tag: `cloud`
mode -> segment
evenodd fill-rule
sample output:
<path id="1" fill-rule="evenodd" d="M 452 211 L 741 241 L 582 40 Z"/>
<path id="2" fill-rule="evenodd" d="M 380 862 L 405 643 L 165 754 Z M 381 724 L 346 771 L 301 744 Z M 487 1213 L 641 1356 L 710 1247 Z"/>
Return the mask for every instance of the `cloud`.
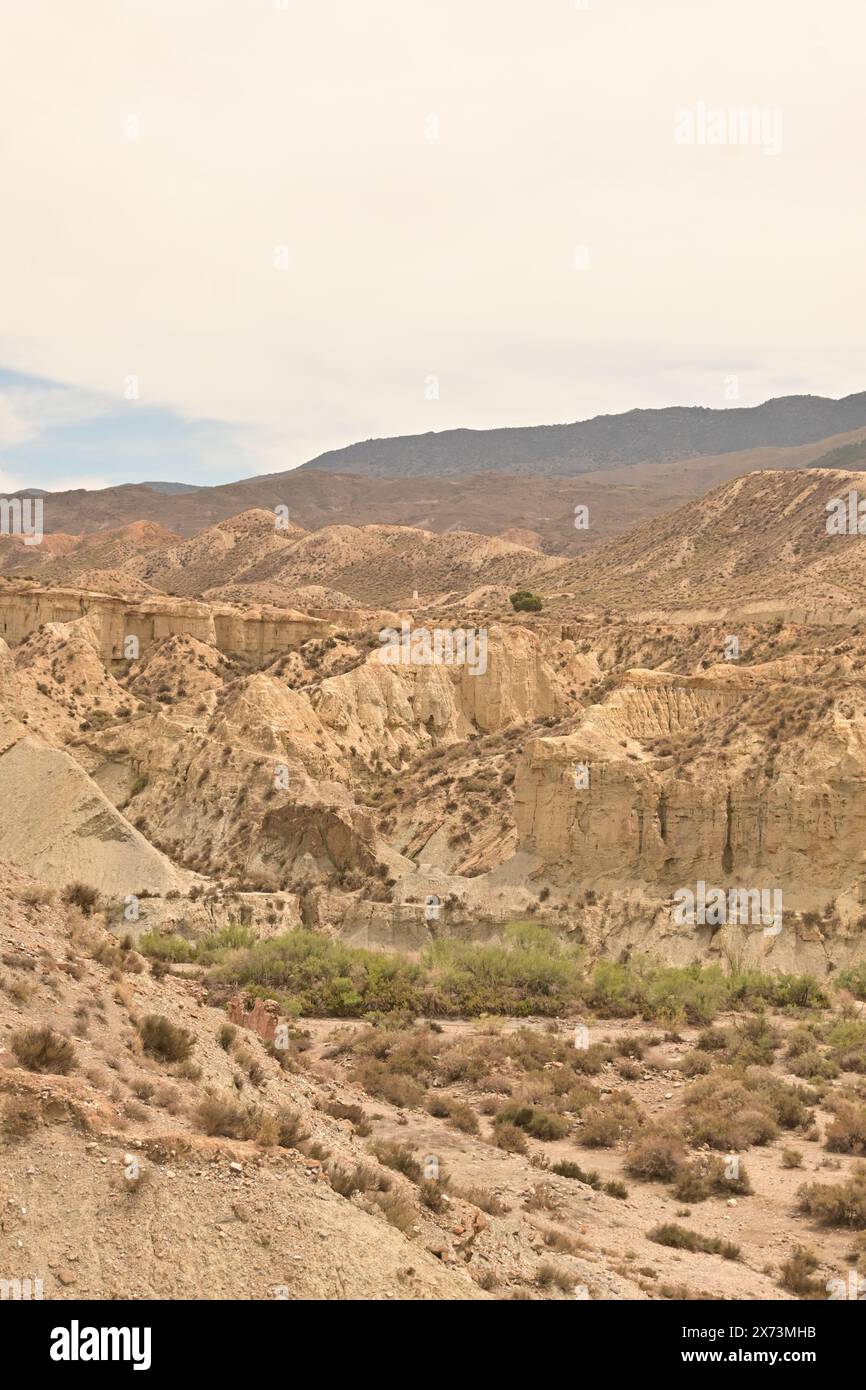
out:
<path id="1" fill-rule="evenodd" d="M 125 382 L 136 375 L 146 468 L 159 461 L 159 418 L 186 424 L 186 440 L 165 462 L 204 479 L 256 468 L 280 469 L 357 438 L 424 430 L 565 420 L 642 405 L 725 404 L 724 378 L 740 374 L 740 405 L 792 388 L 842 395 L 866 383 L 861 296 L 861 227 L 866 209 L 859 144 L 866 106 L 860 63 L 866 13 L 857 1 L 731 0 L 719 12 L 684 0 L 592 0 L 588 11 L 562 0 L 529 10 L 517 0 L 365 0 L 306 6 L 240 5 L 234 0 L 93 0 L 49 11 L 8 0 L 0 68 L 0 120 L 11 135 L 3 147 L 4 231 L 0 363 L 123 410 Z M 771 161 L 759 149 L 682 147 L 674 141 L 674 112 L 698 105 L 784 111 L 784 150 Z M 0 441 L 34 443 L 34 402 L 15 401 L 0 412 Z M 85 457 L 83 435 L 69 472 L 105 472 L 107 454 Z M 588 265 L 576 269 L 575 247 L 586 245 Z"/>

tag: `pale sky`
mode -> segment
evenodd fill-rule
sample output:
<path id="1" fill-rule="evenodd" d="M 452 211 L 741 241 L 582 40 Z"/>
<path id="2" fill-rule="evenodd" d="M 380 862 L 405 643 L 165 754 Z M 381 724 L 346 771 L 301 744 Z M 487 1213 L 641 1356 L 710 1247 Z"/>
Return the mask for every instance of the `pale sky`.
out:
<path id="1" fill-rule="evenodd" d="M 318 453 L 363 438 L 442 429 L 561 422 L 639 406 L 752 404 L 789 391 L 839 396 L 866 388 L 864 3 L 854 0 L 575 0 L 314 0 L 0 0 L 0 486 L 102 486 L 151 477 L 213 482 L 295 466 Z M 781 146 L 676 143 L 677 113 L 698 111 L 756 109 L 781 122 Z"/>

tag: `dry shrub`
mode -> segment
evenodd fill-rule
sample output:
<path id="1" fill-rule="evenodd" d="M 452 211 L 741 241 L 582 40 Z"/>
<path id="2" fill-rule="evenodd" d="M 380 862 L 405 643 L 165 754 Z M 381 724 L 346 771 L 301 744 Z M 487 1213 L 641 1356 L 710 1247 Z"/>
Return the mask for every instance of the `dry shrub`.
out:
<path id="1" fill-rule="evenodd" d="M 2 1115 L 2 1131 L 8 1139 L 24 1139 L 30 1136 L 38 1126 L 40 1118 L 40 1110 L 36 1101 L 31 1097 L 10 1095 L 5 1102 Z"/>
<path id="2" fill-rule="evenodd" d="M 477 1187 L 454 1189 L 454 1196 L 477 1207 L 488 1215 L 498 1216 L 507 1214 L 510 1209 L 496 1194 L 485 1189 Z"/>
<path id="3" fill-rule="evenodd" d="M 385 1172 L 368 1165 L 358 1164 L 352 1170 L 345 1169 L 338 1165 L 334 1165 L 329 1168 L 327 1174 L 332 1189 L 348 1199 L 358 1192 L 367 1193 L 388 1193 L 391 1188 L 391 1180 Z"/>
<path id="4" fill-rule="evenodd" d="M 836 1184 L 806 1184 L 799 1189 L 798 1196 L 799 1209 L 822 1224 L 844 1226 L 856 1229 L 866 1229 L 866 1166 L 860 1164 L 846 1180 Z"/>
<path id="5" fill-rule="evenodd" d="M 543 1239 L 546 1246 L 562 1254 L 575 1255 L 588 1248 L 587 1243 L 579 1237 L 575 1237 L 559 1228 L 549 1227 L 543 1231 Z"/>
<path id="6" fill-rule="evenodd" d="M 77 906 L 85 916 L 90 916 L 96 909 L 99 897 L 98 891 L 85 884 L 75 881 L 67 885 L 62 892 L 62 901 L 67 904 Z"/>
<path id="7" fill-rule="evenodd" d="M 195 1120 L 199 1129 L 207 1135 L 241 1139 L 248 1138 L 248 1110 L 229 1098 L 213 1095 L 202 1098 L 195 1112 Z"/>
<path id="8" fill-rule="evenodd" d="M 25 1029 L 13 1034 L 9 1042 L 13 1052 L 21 1065 L 33 1072 L 67 1074 L 76 1066 L 75 1051 L 70 1040 L 56 1033 L 49 1027 Z"/>
<path id="9" fill-rule="evenodd" d="M 414 1182 L 420 1182 L 422 1175 L 422 1166 L 409 1145 L 393 1141 L 382 1140 L 373 1142 L 369 1147 L 381 1164 L 401 1173 Z"/>
<path id="10" fill-rule="evenodd" d="M 631 1176 L 648 1181 L 672 1181 L 685 1160 L 686 1155 L 685 1146 L 678 1135 L 660 1130 L 654 1130 L 641 1135 L 627 1153 L 624 1162 L 625 1169 Z"/>
<path id="11" fill-rule="evenodd" d="M 541 1288 L 556 1288 L 562 1292 L 571 1292 L 576 1284 L 573 1276 L 549 1262 L 544 1262 L 538 1266 L 536 1274 L 536 1285 Z"/>
<path id="12" fill-rule="evenodd" d="M 389 1102 L 399 1108 L 419 1106 L 424 1100 L 424 1089 L 405 1074 L 391 1070 L 386 1063 L 374 1060 L 370 1060 L 357 1067 L 353 1075 L 353 1081 L 369 1094 Z"/>
<path id="13" fill-rule="evenodd" d="M 674 1195 L 678 1201 L 686 1203 L 700 1202 L 713 1195 L 724 1197 L 751 1195 L 753 1189 L 744 1165 L 738 1161 L 734 1169 L 736 1176 L 728 1176 L 729 1165 L 717 1155 L 699 1155 L 678 1171 L 674 1188 Z"/>
<path id="14" fill-rule="evenodd" d="M 823 1283 L 810 1277 L 819 1264 L 819 1260 L 812 1251 L 799 1245 L 781 1267 L 779 1283 L 783 1289 L 805 1299 L 826 1298 L 826 1289 Z"/>
<path id="15" fill-rule="evenodd" d="M 416 1220 L 416 1211 L 411 1201 L 403 1194 L 390 1192 L 382 1194 L 377 1194 L 374 1199 L 384 1214 L 389 1223 L 405 1234 L 409 1234 Z"/>
<path id="16" fill-rule="evenodd" d="M 580 1132 L 580 1142 L 588 1147 L 614 1147 L 619 1141 L 631 1139 L 644 1122 L 643 1114 L 630 1096 L 622 1092 L 615 1092 L 585 1111 Z"/>
<path id="17" fill-rule="evenodd" d="M 494 1127 L 493 1141 L 496 1147 L 508 1152 L 525 1154 L 529 1148 L 524 1132 L 513 1124 L 499 1124 Z"/>
<path id="18" fill-rule="evenodd" d="M 145 1052 L 164 1061 L 173 1062 L 183 1062 L 190 1056 L 194 1045 L 194 1037 L 188 1030 L 173 1024 L 164 1016 L 157 1014 L 148 1014 L 139 1021 L 138 1029 Z"/>
<path id="19" fill-rule="evenodd" d="M 826 1130 L 825 1146 L 829 1152 L 848 1153 L 866 1156 L 866 1106 L 860 1106 L 844 1101 L 837 1101 L 834 1106 L 835 1117 Z"/>
<path id="20" fill-rule="evenodd" d="M 281 1107 L 277 1110 L 275 1118 L 277 1129 L 277 1136 L 276 1141 L 282 1148 L 295 1148 L 308 1137 L 299 1112 L 289 1107 Z"/>

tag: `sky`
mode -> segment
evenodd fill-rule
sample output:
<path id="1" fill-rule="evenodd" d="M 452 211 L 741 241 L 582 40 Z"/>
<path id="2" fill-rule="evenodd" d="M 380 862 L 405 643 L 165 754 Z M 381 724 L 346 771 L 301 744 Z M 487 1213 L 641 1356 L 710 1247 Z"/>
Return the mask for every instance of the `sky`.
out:
<path id="1" fill-rule="evenodd" d="M 809 392 L 837 397 L 866 388 L 864 251 L 866 87 L 862 79 L 866 8 L 857 0 L 512 0 L 139 0 L 1 0 L 0 34 L 0 487 L 96 487 L 155 478 L 209 484 L 287 468 L 358 439 L 455 428 L 555 423 L 640 407 L 752 405 L 774 395 Z"/>

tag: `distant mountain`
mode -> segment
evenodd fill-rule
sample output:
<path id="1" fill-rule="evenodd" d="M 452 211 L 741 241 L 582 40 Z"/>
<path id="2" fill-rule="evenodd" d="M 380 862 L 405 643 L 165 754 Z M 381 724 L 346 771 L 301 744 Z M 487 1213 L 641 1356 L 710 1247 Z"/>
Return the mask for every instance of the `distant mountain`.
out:
<path id="1" fill-rule="evenodd" d="M 589 607 L 603 606 L 620 613 L 660 613 L 697 621 L 713 613 L 733 618 L 778 616 L 797 622 L 856 624 L 866 617 L 866 536 L 828 531 L 828 504 L 842 502 L 847 510 L 849 493 L 863 488 L 861 472 L 812 468 L 800 470 L 762 470 L 728 480 L 703 496 L 651 520 L 549 573 L 549 585 L 541 588 L 547 611 L 573 610 L 575 603 Z"/>
<path id="2" fill-rule="evenodd" d="M 198 485 L 194 485 L 180 482 L 162 481 L 144 481 L 141 485 L 155 491 L 170 495 L 175 495 L 192 492 L 200 490 Z"/>
<path id="3" fill-rule="evenodd" d="M 751 408 L 674 407 L 654 410 L 636 410 L 569 424 L 482 430 L 461 429 L 359 442 L 321 455 L 303 465 L 301 469 L 373 476 L 450 475 L 491 471 L 518 474 L 572 475 L 629 464 L 672 461 L 698 455 L 717 455 L 763 447 L 799 445 L 866 426 L 866 391 L 839 400 L 809 395 L 780 397 Z"/>

